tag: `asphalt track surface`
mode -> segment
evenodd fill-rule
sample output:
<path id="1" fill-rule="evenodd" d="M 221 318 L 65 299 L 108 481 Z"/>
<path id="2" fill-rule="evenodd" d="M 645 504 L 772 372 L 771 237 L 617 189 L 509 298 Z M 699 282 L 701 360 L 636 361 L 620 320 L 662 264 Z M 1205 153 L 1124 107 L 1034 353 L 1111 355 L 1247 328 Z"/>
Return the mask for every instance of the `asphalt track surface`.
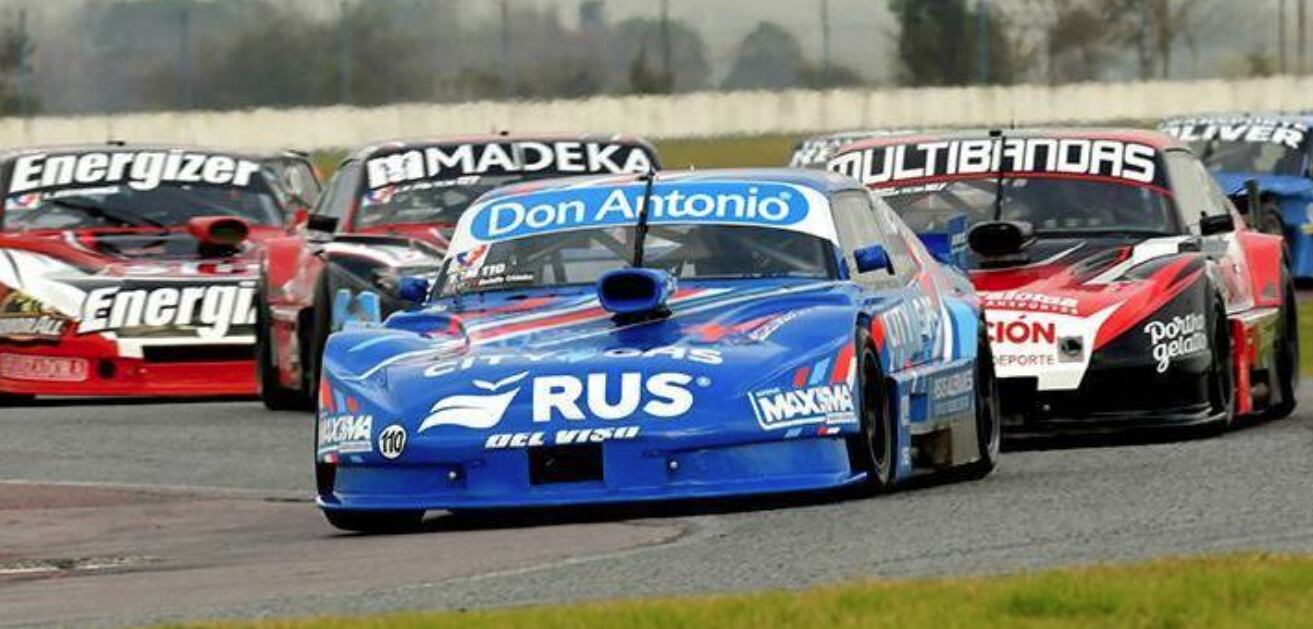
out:
<path id="1" fill-rule="evenodd" d="M 653 509 L 606 510 L 469 520 L 432 513 L 424 533 L 373 537 L 338 534 L 323 521 L 309 500 L 310 416 L 267 412 L 252 402 L 96 405 L 59 403 L 0 411 L 0 625 L 121 625 L 196 618 L 273 616 L 519 605 L 605 598 L 803 587 L 854 578 L 984 574 L 1083 563 L 1238 550 L 1313 551 L 1313 388 L 1304 388 L 1296 416 L 1210 438 L 1049 444 L 1006 453 L 998 472 L 981 482 L 926 485 L 875 499 L 754 500 Z"/>

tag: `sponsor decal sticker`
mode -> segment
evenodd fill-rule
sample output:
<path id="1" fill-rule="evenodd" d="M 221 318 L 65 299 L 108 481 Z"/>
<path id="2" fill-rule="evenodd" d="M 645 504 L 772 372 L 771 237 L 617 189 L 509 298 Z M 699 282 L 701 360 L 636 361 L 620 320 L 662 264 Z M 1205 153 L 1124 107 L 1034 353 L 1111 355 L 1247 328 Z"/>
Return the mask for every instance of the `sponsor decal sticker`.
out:
<path id="1" fill-rule="evenodd" d="M 39 153 L 20 156 L 14 160 L 8 194 L 15 195 L 49 189 L 122 183 L 135 190 L 145 191 L 154 189 L 165 183 L 187 183 L 247 187 L 261 170 L 260 163 L 228 156 L 175 150 L 159 151 L 90 152 L 77 154 L 57 154 Z"/>
<path id="2" fill-rule="evenodd" d="M 999 292 L 980 292 L 984 305 L 987 309 L 1004 310 L 1015 310 L 1076 315 L 1078 311 L 1079 301 L 1075 298 L 1049 295 L 1024 291 L 1003 291 Z"/>
<path id="3" fill-rule="evenodd" d="M 723 363 L 723 356 L 720 350 L 711 348 L 675 346 L 664 346 L 647 349 L 629 348 L 612 348 L 604 350 L 588 349 L 573 349 L 539 352 L 523 352 L 503 354 L 482 354 L 438 362 L 425 369 L 425 377 L 439 377 L 481 366 L 497 366 L 518 362 L 534 364 L 559 363 L 574 363 L 597 359 L 664 359 L 710 365 L 719 365 Z"/>
<path id="4" fill-rule="evenodd" d="M 679 417 L 691 410 L 695 399 L 690 387 L 695 381 L 694 376 L 673 372 L 643 374 L 635 372 L 611 373 L 592 373 L 581 376 L 569 375 L 542 375 L 531 377 L 527 370 L 496 381 L 474 380 L 472 385 L 483 392 L 451 395 L 436 402 L 431 409 L 431 413 L 419 426 L 418 433 L 439 426 L 455 426 L 479 430 L 491 429 L 500 424 L 507 410 L 523 388 L 529 388 L 531 397 L 531 418 L 534 423 L 548 423 L 556 420 L 579 421 L 590 419 L 613 421 L 627 419 L 640 412 L 657 419 L 671 419 Z M 697 379 L 698 386 L 709 386 L 709 380 Z"/>
<path id="5" fill-rule="evenodd" d="M 0 377 L 16 380 L 54 382 L 86 382 L 89 377 L 89 364 L 85 359 L 79 358 L 34 356 L 15 354 L 0 354 Z"/>
<path id="6" fill-rule="evenodd" d="M 485 450 L 529 448 L 550 445 L 573 445 L 611 441 L 622 441 L 636 439 L 640 431 L 640 426 L 626 426 L 622 427 L 606 427 L 583 429 L 564 429 L 551 433 L 544 431 L 492 434 L 485 442 Z"/>
<path id="7" fill-rule="evenodd" d="M 407 437 L 404 427 L 394 424 L 384 429 L 380 434 L 378 438 L 378 449 L 381 456 L 386 459 L 390 460 L 394 460 L 401 456 L 405 448 Z"/>
<path id="8" fill-rule="evenodd" d="M 645 186 L 633 185 L 613 188 L 588 188 L 549 192 L 519 197 L 496 199 L 479 207 L 470 225 L 472 236 L 482 241 L 516 238 L 575 229 L 634 225 L 644 200 Z M 708 183 L 673 186 L 659 186 L 650 199 L 647 218 L 651 224 L 693 223 L 726 224 L 783 227 L 802 223 L 811 210 L 809 200 L 797 187 L 785 184 L 763 183 Z"/>
<path id="9" fill-rule="evenodd" d="M 1279 120 L 1248 118 L 1220 118 L 1218 119 L 1196 119 L 1172 121 L 1162 126 L 1162 131 L 1179 139 L 1184 142 L 1204 142 L 1217 140 L 1232 143 L 1238 142 L 1282 145 L 1294 150 L 1301 150 L 1309 130 L 1305 124 L 1291 120 Z"/>
<path id="10" fill-rule="evenodd" d="M 1203 314 L 1193 313 L 1182 316 L 1177 316 L 1168 321 L 1152 321 L 1145 325 L 1144 330 L 1152 345 L 1152 355 L 1157 364 L 1157 372 L 1162 373 L 1167 371 L 1172 361 L 1209 351 L 1209 342 L 1206 333 L 1206 319 Z"/>
<path id="11" fill-rule="evenodd" d="M 256 317 L 254 302 L 255 282 L 243 282 L 239 284 L 220 284 L 204 286 L 164 287 L 131 289 L 115 286 L 96 288 L 89 291 L 82 305 L 77 334 L 84 334 L 147 327 L 195 327 L 199 336 L 205 338 L 219 338 L 227 336 L 232 327 L 254 324 Z"/>
<path id="12" fill-rule="evenodd" d="M 855 423 L 856 419 L 852 388 L 847 382 L 814 386 L 791 390 L 776 388 L 751 393 L 749 397 L 759 425 L 766 430 L 772 430 L 810 424 L 832 424 Z"/>
<path id="13" fill-rule="evenodd" d="M 565 174 L 642 173 L 650 170 L 652 163 L 645 149 L 638 145 L 573 141 L 553 142 L 518 142 L 441 146 L 413 149 L 375 157 L 366 162 L 367 186 L 372 189 L 408 182 L 433 179 L 448 179 L 471 175 L 548 172 Z"/>
<path id="14" fill-rule="evenodd" d="M 974 410 L 975 378 L 974 369 L 967 368 L 949 374 L 935 377 L 930 384 L 930 397 L 935 416 L 954 415 Z"/>
<path id="15" fill-rule="evenodd" d="M 372 434 L 373 416 L 366 414 L 346 413 L 344 414 L 326 415 L 319 420 L 318 450 L 322 453 L 330 451 L 345 454 L 372 452 Z"/>
<path id="16" fill-rule="evenodd" d="M 1132 183 L 1167 187 L 1157 162 L 1157 151 L 1151 146 L 1130 142 L 1077 138 L 1005 138 L 993 139 L 949 140 L 876 147 L 840 155 L 829 162 L 829 170 L 850 176 L 870 187 L 887 187 L 904 181 L 986 174 L 994 172 L 1097 176 L 1124 180 Z"/>

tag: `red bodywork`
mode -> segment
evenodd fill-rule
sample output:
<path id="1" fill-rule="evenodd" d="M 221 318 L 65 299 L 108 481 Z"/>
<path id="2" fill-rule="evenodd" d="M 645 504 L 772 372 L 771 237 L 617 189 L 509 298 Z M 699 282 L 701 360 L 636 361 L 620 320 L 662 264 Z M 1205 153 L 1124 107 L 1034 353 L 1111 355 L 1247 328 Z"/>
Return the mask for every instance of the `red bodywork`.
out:
<path id="1" fill-rule="evenodd" d="M 268 330 L 277 385 L 288 390 L 304 389 L 317 357 L 311 356 L 327 333 L 321 327 L 326 325 L 320 300 L 333 298 L 323 288 L 327 254 L 335 260 L 357 260 L 362 266 L 396 268 L 427 261 L 436 267 L 448 245 L 454 222 L 428 223 L 399 222 L 359 225 L 360 199 L 364 189 L 352 185 L 349 200 L 333 234 L 314 234 L 302 231 L 267 243 L 267 254 L 262 274 L 269 319 Z M 519 142 L 563 142 L 614 143 L 643 149 L 651 159 L 653 167 L 659 167 L 654 149 L 641 139 L 616 135 L 542 134 L 522 136 L 500 134 L 459 136 L 420 140 L 398 140 L 367 147 L 353 154 L 346 163 L 364 164 L 373 157 L 401 151 L 437 146 L 504 144 Z M 335 180 L 328 185 L 320 208 L 333 203 L 333 194 L 339 194 Z M 584 173 L 557 173 L 561 177 L 570 174 L 598 174 L 604 170 Z"/>
<path id="2" fill-rule="evenodd" d="M 1080 240 L 1047 243 L 1026 263 L 970 272 L 972 283 L 981 292 L 1000 378 L 1039 378 L 1039 390 L 1075 390 L 1086 376 L 1090 356 L 1128 339 L 1148 322 L 1161 317 L 1167 306 L 1203 281 L 1222 296 L 1231 337 L 1236 416 L 1261 411 L 1254 399 L 1254 374 L 1273 368 L 1277 348 L 1279 312 L 1285 300 L 1283 238 L 1250 230 L 1234 207 L 1225 202 L 1237 229 L 1206 238 L 1147 238 L 1139 243 L 1108 246 Z M 1022 131 L 1006 131 L 1006 138 L 1105 140 L 1140 143 L 1156 150 L 1189 153 L 1185 146 L 1163 134 L 1147 131 Z M 882 137 L 847 146 L 832 158 L 831 169 L 844 172 L 858 153 L 966 139 L 980 141 L 981 134 Z M 937 170 L 932 177 L 915 172 L 905 178 L 868 184 L 871 189 L 886 193 L 957 180 L 998 176 L 947 174 Z M 1056 339 L 1085 337 L 1085 364 L 1053 357 Z M 1108 177 L 1082 174 L 1016 172 L 1004 169 L 1007 177 L 1114 180 Z M 1171 196 L 1178 191 L 1146 183 L 1137 185 Z M 837 166 L 846 155 L 848 166 Z"/>
<path id="3" fill-rule="evenodd" d="M 184 226 L 163 232 L 157 229 L 117 229 L 30 232 L 0 235 L 0 278 L 17 279 L 18 286 L 0 281 L 0 322 L 23 323 L 36 317 L 47 317 L 57 332 L 46 326 L 41 335 L 7 334 L 0 336 L 0 393 L 20 395 L 81 396 L 247 396 L 256 392 L 252 334 L 253 322 L 247 293 L 253 296 L 264 242 L 287 233 L 282 227 L 251 227 L 247 240 L 217 256 L 168 256 L 148 245 L 125 252 L 109 242 L 126 238 L 140 237 L 193 245 L 196 237 Z M 82 331 L 87 298 L 97 288 L 141 293 L 139 310 L 159 322 L 175 315 L 167 324 Z M 222 335 L 217 326 L 209 326 L 210 339 L 201 337 L 209 308 L 217 325 L 230 310 Z M 191 303 L 192 318 L 177 313 L 181 304 Z M 156 292 L 169 292 L 167 296 L 152 298 Z M 188 290 L 196 299 L 187 302 Z"/>

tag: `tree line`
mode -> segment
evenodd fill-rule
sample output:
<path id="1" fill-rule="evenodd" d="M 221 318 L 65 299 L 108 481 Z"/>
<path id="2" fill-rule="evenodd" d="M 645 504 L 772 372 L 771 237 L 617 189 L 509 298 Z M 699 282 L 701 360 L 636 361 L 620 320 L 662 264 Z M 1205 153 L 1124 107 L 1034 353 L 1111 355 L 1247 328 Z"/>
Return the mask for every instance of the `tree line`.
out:
<path id="1" fill-rule="evenodd" d="M 655 15 L 609 22 L 599 0 L 580 0 L 577 19 L 567 25 L 555 10 L 502 4 L 494 16 L 468 20 L 455 0 L 337 0 L 327 15 L 273 0 L 94 0 L 64 18 L 59 45 L 69 50 L 57 68 L 34 68 L 33 57 L 42 43 L 32 37 L 21 10 L 0 14 L 0 113 L 68 113 L 383 104 L 401 102 L 454 102 L 487 99 L 580 98 L 603 94 L 646 94 L 696 91 L 843 87 L 871 83 L 871 73 L 837 63 L 810 59 L 792 26 L 762 21 L 737 43 L 728 67 L 713 72 L 706 43 L 696 24 Z M 891 21 L 889 32 L 870 34 L 891 40 L 896 72 L 889 81 L 898 85 L 929 86 L 1170 77 L 1181 54 L 1199 55 L 1200 50 L 1227 36 L 1228 0 L 1017 0 L 1007 11 L 996 2 L 977 0 L 884 0 Z M 1277 70 L 1269 48 L 1256 48 L 1241 55 L 1239 73 L 1262 74 Z M 32 81 L 36 72 L 59 72 L 59 81 Z"/>

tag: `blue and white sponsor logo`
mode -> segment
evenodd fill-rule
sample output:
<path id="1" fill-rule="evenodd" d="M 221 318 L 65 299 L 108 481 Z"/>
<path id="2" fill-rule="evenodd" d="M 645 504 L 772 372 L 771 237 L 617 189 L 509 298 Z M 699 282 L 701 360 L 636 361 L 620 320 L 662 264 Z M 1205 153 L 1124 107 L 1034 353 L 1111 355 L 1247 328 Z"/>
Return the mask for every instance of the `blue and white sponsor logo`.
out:
<path id="1" fill-rule="evenodd" d="M 766 431 L 812 424 L 849 424 L 857 422 L 852 386 L 847 383 L 834 383 L 789 390 L 776 388 L 750 393 L 749 398 L 759 425 Z"/>
<path id="2" fill-rule="evenodd" d="M 570 189 L 493 200 L 477 210 L 470 227 L 471 235 L 482 241 L 510 239 L 575 229 L 631 225 L 637 222 L 646 189 L 640 184 L 621 187 Z M 648 221 L 652 225 L 679 223 L 733 224 L 772 227 L 794 226 L 804 222 L 811 210 L 811 202 L 799 187 L 786 184 L 758 183 L 706 182 L 686 185 L 658 185 L 650 198 Z"/>

